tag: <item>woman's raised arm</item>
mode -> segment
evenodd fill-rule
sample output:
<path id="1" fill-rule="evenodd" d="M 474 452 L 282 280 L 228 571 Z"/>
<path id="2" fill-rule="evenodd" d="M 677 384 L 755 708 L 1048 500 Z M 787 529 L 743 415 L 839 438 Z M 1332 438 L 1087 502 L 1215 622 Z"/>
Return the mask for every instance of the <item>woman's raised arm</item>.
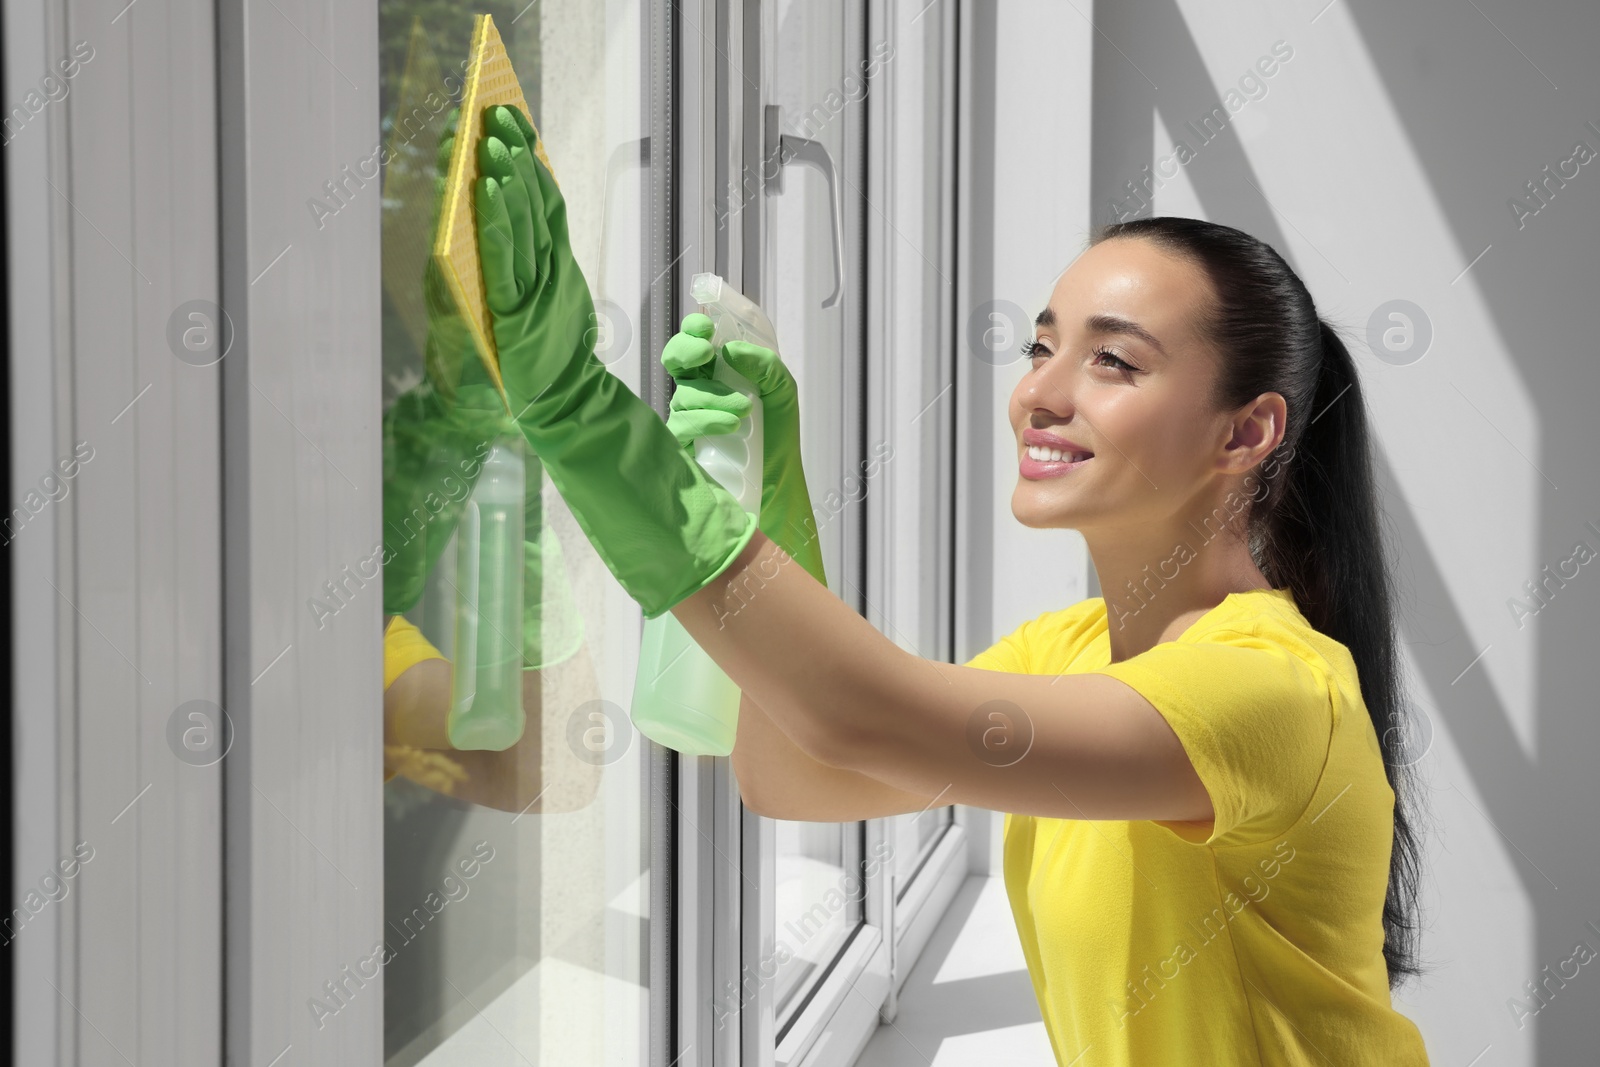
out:
<path id="1" fill-rule="evenodd" d="M 873 778 L 905 794 L 1004 811 L 1061 818 L 1199 820 L 1212 818 L 1211 802 L 1183 747 L 1160 713 L 1131 686 L 1103 674 L 1038 675 L 998 672 L 922 659 L 901 649 L 799 567 L 783 550 L 758 531 L 730 567 L 671 609 L 692 636 L 790 739 L 817 763 Z M 1032 733 L 1026 756 L 999 767 L 971 741 L 975 719 L 981 734 L 985 705 L 998 700 L 1011 704 Z M 759 757 L 745 765 L 753 773 L 764 761 Z"/>
<path id="2" fill-rule="evenodd" d="M 924 795 L 896 788 L 860 772 L 824 764 L 796 745 L 747 693 L 741 699 L 736 739 L 731 760 L 745 805 L 758 814 L 777 819 L 809 821 L 842 822 L 924 811 L 943 799 L 937 794 Z"/>

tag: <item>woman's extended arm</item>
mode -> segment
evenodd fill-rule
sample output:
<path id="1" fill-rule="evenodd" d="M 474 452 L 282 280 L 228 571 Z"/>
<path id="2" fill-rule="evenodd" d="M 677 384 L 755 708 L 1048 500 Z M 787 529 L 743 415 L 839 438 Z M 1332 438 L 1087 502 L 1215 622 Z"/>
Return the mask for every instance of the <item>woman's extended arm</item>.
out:
<path id="1" fill-rule="evenodd" d="M 793 742 L 747 693 L 741 699 L 736 739 L 731 760 L 745 805 L 762 816 L 789 820 L 843 822 L 907 813 L 921 813 L 941 799 L 937 794 L 924 795 L 899 789 L 861 773 L 821 763 Z"/>
<path id="2" fill-rule="evenodd" d="M 806 752 L 823 764 L 862 773 L 906 792 L 999 810 L 1071 818 L 1186 820 L 1210 816 L 1210 801 L 1181 744 L 1160 713 L 1126 684 L 1104 673 L 1050 677 L 996 672 L 920 659 L 898 648 L 763 534 L 741 503 L 695 463 L 663 419 L 594 357 L 592 297 L 571 249 L 564 197 L 536 150 L 538 134 L 520 110 L 497 106 L 485 110 L 478 148 L 482 174 L 474 186 L 479 254 L 505 393 L 521 430 L 614 577 L 652 619 L 670 608 L 703 650 Z M 1022 758 L 1000 768 L 966 740 L 994 700 L 1009 701 L 1032 726 L 1032 746 Z"/>
<path id="3" fill-rule="evenodd" d="M 998 672 L 922 659 L 904 651 L 799 567 L 783 550 L 758 531 L 730 567 L 671 609 L 690 634 L 801 750 L 823 765 L 861 774 L 911 795 L 1011 812 L 1062 818 L 1196 820 L 1212 818 L 1211 801 L 1172 729 L 1146 699 L 1118 679 L 1098 674 L 1046 676 Z M 969 738 L 982 732 L 989 703 L 1005 700 L 1032 737 L 1024 756 L 999 767 Z"/>

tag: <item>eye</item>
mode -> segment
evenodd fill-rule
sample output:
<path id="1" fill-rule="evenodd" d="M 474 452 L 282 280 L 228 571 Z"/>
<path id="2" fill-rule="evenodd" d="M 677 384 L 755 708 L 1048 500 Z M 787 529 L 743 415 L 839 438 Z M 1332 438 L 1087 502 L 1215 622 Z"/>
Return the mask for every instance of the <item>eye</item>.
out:
<path id="1" fill-rule="evenodd" d="M 1110 350 L 1103 348 L 1096 348 L 1093 353 L 1096 356 L 1102 356 L 1114 361 L 1121 366 L 1113 369 L 1118 369 L 1126 371 L 1133 371 L 1138 369 L 1127 362 Z"/>
<path id="2" fill-rule="evenodd" d="M 1129 363 L 1110 349 L 1102 348 L 1096 348 L 1090 354 L 1095 357 L 1102 357 L 1108 360 L 1114 361 L 1114 365 L 1108 364 L 1112 369 L 1121 371 L 1125 374 L 1137 371 L 1137 367 Z M 1033 359 L 1045 358 L 1052 354 L 1049 349 L 1036 341 L 1030 341 L 1023 344 L 1021 351 L 1024 356 Z"/>

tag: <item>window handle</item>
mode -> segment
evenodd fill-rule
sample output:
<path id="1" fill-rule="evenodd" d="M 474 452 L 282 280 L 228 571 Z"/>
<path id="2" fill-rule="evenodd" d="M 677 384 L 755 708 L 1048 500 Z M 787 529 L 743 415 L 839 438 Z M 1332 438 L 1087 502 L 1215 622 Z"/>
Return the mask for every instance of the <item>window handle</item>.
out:
<path id="1" fill-rule="evenodd" d="M 768 192 L 781 195 L 783 191 L 784 167 L 791 163 L 811 166 L 822 174 L 828 185 L 832 227 L 834 280 L 834 291 L 821 302 L 824 309 L 836 304 L 843 288 L 842 203 L 835 166 L 826 147 L 821 141 L 781 133 L 781 105 L 768 104 L 764 113 L 765 159 L 776 166 L 763 166 Z"/>

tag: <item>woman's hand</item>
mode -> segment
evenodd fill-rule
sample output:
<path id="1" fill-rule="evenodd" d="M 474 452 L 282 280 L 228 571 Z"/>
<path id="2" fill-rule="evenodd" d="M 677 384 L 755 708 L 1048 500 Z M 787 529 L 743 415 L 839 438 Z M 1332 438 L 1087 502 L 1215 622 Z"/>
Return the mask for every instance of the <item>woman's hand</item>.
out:
<path id="1" fill-rule="evenodd" d="M 538 160 L 534 150 L 538 136 L 526 117 L 515 107 L 495 106 L 485 110 L 482 137 L 477 147 L 480 175 L 474 191 L 486 301 L 490 308 L 501 376 L 517 418 L 547 391 L 558 401 L 575 395 L 585 372 L 601 365 L 593 357 L 592 330 L 595 320 L 592 296 L 571 249 L 564 198 L 548 170 Z"/>
<path id="2" fill-rule="evenodd" d="M 747 341 L 729 341 L 719 347 L 722 359 L 755 386 L 762 404 L 763 442 L 762 493 L 759 520 L 760 529 L 826 587 L 826 581 L 819 538 L 802 463 L 797 383 L 776 351 Z M 681 444 L 688 448 L 700 437 L 733 432 L 752 407 L 747 397 L 710 377 L 716 352 L 711 341 L 714 326 L 708 316 L 695 312 L 683 318 L 679 332 L 668 340 L 660 360 L 676 383 L 667 424 Z"/>
<path id="3" fill-rule="evenodd" d="M 702 437 L 735 432 L 752 409 L 752 403 L 746 395 L 711 377 L 716 352 L 710 339 L 715 329 L 711 320 L 702 313 L 691 313 L 682 320 L 679 332 L 670 337 L 662 351 L 661 362 L 676 384 L 670 401 L 667 425 L 682 446 L 689 450 Z"/>
<path id="4" fill-rule="evenodd" d="M 482 175 L 476 186 L 478 247 L 502 379 L 515 419 L 600 558 L 649 619 L 657 617 L 726 567 L 757 531 L 757 519 L 688 456 L 656 412 L 594 358 L 593 301 L 569 244 L 565 202 L 552 176 L 535 154 L 536 133 L 516 108 L 487 108 L 478 153 Z"/>

